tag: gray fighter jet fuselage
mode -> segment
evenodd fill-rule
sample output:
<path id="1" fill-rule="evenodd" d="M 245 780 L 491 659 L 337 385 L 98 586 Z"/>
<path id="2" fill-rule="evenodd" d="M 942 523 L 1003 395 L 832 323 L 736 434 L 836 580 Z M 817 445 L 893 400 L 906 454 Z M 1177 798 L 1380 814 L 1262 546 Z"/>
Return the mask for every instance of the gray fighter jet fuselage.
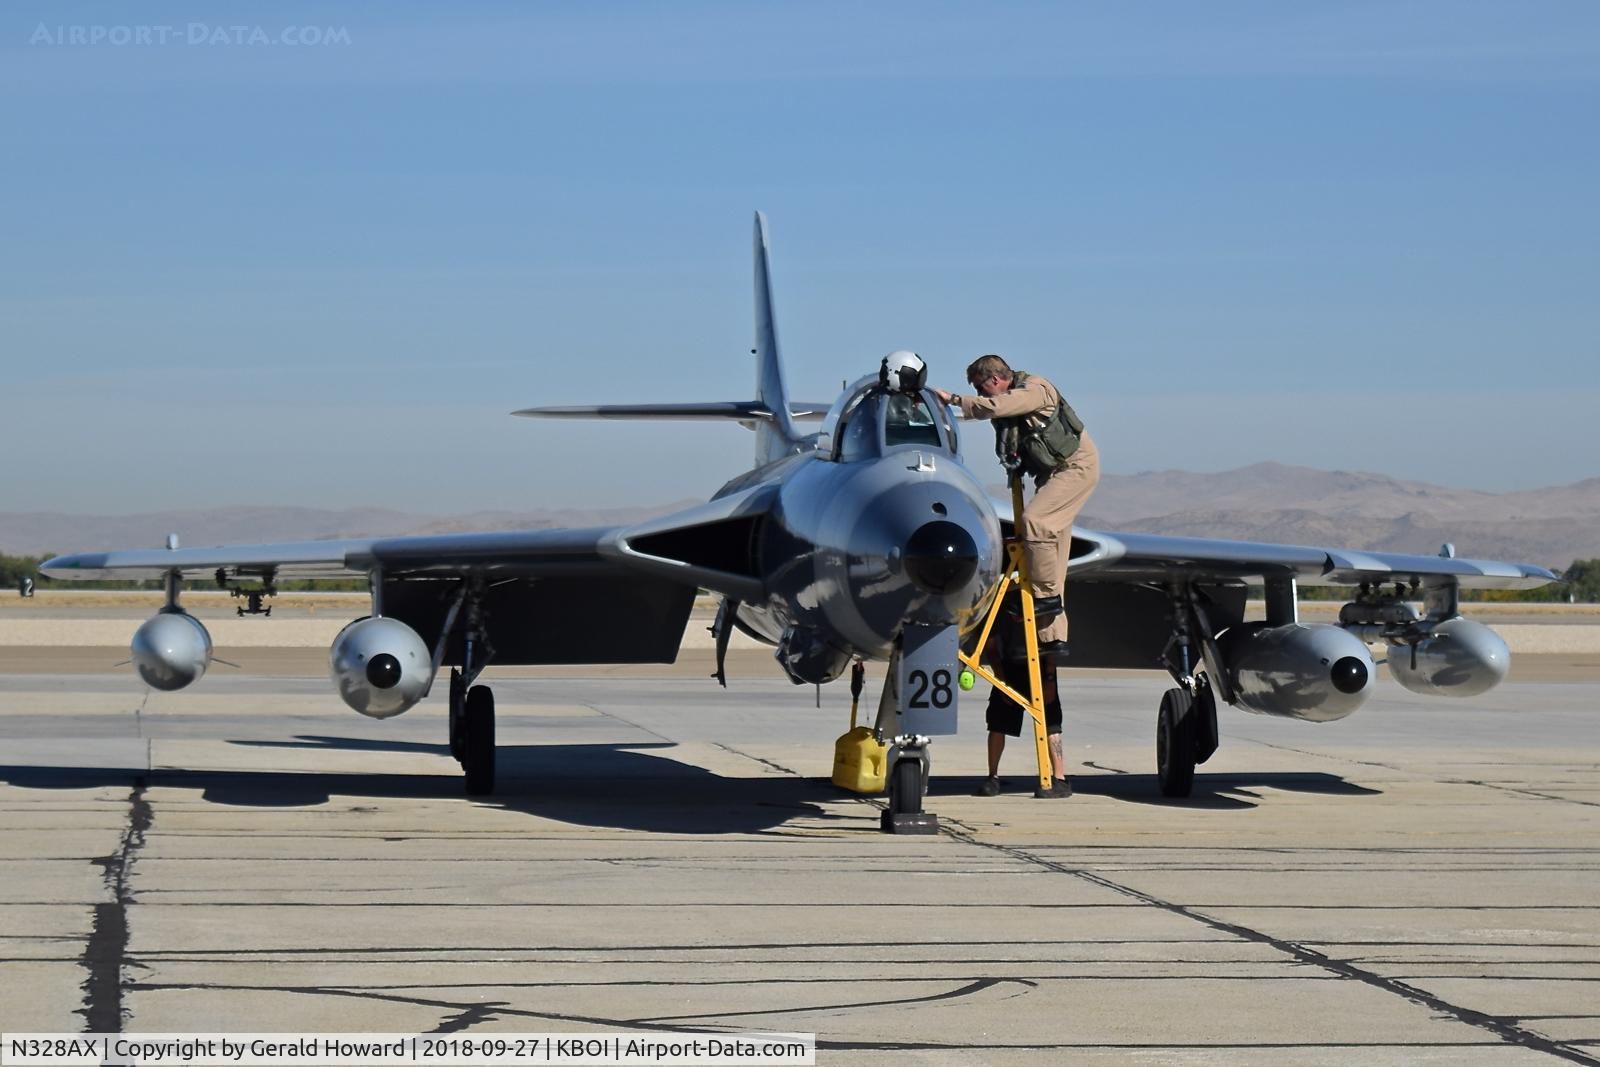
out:
<path id="1" fill-rule="evenodd" d="M 718 620 L 777 647 L 779 661 L 796 683 L 824 683 L 840 675 L 852 658 L 887 659 L 905 626 L 969 626 L 979 615 L 998 582 L 1002 556 L 1000 527 L 984 489 L 957 457 L 956 426 L 928 391 L 897 392 L 869 376 L 844 393 L 827 414 L 819 434 L 805 441 L 800 450 L 730 481 L 715 495 L 711 507 L 735 502 L 762 516 L 747 528 L 734 521 L 713 538 L 704 526 L 697 532 L 707 559 L 725 569 L 732 558 L 726 540 L 745 539 L 746 572 L 761 583 L 745 594 L 705 574 L 712 587 L 724 586 L 731 595 Z M 650 534 L 629 533 L 623 543 L 642 553 L 660 547 Z"/>

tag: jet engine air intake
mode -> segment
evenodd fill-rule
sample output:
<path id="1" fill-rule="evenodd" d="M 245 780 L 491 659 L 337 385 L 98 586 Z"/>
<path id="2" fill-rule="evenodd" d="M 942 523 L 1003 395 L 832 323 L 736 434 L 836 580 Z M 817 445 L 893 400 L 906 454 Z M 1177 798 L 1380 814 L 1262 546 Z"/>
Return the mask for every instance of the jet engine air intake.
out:
<path id="1" fill-rule="evenodd" d="M 433 669 L 431 653 L 418 634 L 399 619 L 385 617 L 368 617 L 353 622 L 340 631 L 329 650 L 331 675 L 341 697 L 353 710 L 372 718 L 387 718 L 400 714 L 415 705 L 428 689 Z"/>
<path id="2" fill-rule="evenodd" d="M 1361 706 L 1374 688 L 1375 667 L 1366 646 L 1356 637 L 1334 624 L 1292 624 L 1275 627 L 1258 624 L 1236 625 L 1218 636 L 1218 648 L 1240 707 L 1255 712 L 1315 722 L 1333 721 L 1344 718 Z"/>
<path id="3" fill-rule="evenodd" d="M 200 622 L 181 610 L 175 608 L 160 613 L 143 623 L 134 634 L 130 646 L 130 657 L 141 679 L 155 690 L 170 691 L 182 689 L 202 677 L 212 659 L 213 645 L 208 632 Z"/>

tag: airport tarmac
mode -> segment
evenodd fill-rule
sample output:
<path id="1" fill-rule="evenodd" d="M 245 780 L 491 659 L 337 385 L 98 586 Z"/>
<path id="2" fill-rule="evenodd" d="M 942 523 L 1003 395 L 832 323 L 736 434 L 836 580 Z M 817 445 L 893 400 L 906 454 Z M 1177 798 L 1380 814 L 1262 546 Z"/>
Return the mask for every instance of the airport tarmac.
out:
<path id="1" fill-rule="evenodd" d="M 878 833 L 879 800 L 839 792 L 829 782 L 833 739 L 848 723 L 847 693 L 789 686 L 762 651 L 735 652 L 727 691 L 709 681 L 710 654 L 692 649 L 676 667 L 513 669 L 490 675 L 499 704 L 500 790 L 491 800 L 463 798 L 437 697 L 394 721 L 364 720 L 338 703 L 314 648 L 242 648 L 189 691 L 146 695 L 108 649 L 11 648 L 0 659 L 0 1029 L 8 1031 L 798 1031 L 818 1034 L 818 1062 L 990 1063 L 1499 1064 L 1600 1059 L 1600 675 L 1592 656 L 1559 656 L 1471 702 L 1418 697 L 1387 683 L 1353 719 L 1323 726 L 1222 711 L 1222 743 L 1187 802 L 1163 801 L 1153 782 L 1152 720 L 1165 678 L 1141 671 L 1068 674 L 1067 751 L 1077 793 L 1066 801 L 1031 798 L 1032 746 L 1012 742 L 1006 796 L 971 797 L 983 764 L 982 697 L 965 699 L 961 735 L 937 741 L 930 806 L 943 820 L 939 836 L 899 838 Z"/>

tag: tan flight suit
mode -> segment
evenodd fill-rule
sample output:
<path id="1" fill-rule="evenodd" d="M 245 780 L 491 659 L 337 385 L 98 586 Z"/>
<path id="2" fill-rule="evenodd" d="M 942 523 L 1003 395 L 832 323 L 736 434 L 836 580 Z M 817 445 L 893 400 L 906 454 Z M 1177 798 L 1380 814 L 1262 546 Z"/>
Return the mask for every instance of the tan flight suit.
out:
<path id="1" fill-rule="evenodd" d="M 1030 577 L 1030 591 L 1035 598 L 1061 595 L 1068 565 L 1073 522 L 1099 480 L 1098 452 L 1086 431 L 1064 467 L 1035 480 L 1035 494 L 1025 505 L 1019 532 Z M 1029 373 L 1024 386 L 994 397 L 960 394 L 955 400 L 966 418 L 989 419 L 1025 415 L 1055 407 L 1062 401 L 1058 390 L 1043 377 Z M 1063 611 L 1039 629 L 1040 641 L 1067 640 L 1068 631 L 1067 616 Z"/>

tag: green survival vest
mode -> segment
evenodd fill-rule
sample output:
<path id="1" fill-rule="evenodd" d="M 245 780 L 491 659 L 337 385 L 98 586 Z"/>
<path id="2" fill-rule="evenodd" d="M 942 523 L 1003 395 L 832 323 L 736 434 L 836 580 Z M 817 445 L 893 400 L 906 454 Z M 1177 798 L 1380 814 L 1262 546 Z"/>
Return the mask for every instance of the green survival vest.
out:
<path id="1" fill-rule="evenodd" d="M 1026 415 L 995 419 L 998 452 L 1003 464 L 1011 454 L 1019 456 L 1023 471 L 1036 478 L 1046 477 L 1065 466 L 1078 447 L 1084 424 L 1063 397 L 1058 405 Z M 1023 388 L 1028 380 L 1029 374 L 1019 371 L 1014 374 L 1011 389 Z"/>

